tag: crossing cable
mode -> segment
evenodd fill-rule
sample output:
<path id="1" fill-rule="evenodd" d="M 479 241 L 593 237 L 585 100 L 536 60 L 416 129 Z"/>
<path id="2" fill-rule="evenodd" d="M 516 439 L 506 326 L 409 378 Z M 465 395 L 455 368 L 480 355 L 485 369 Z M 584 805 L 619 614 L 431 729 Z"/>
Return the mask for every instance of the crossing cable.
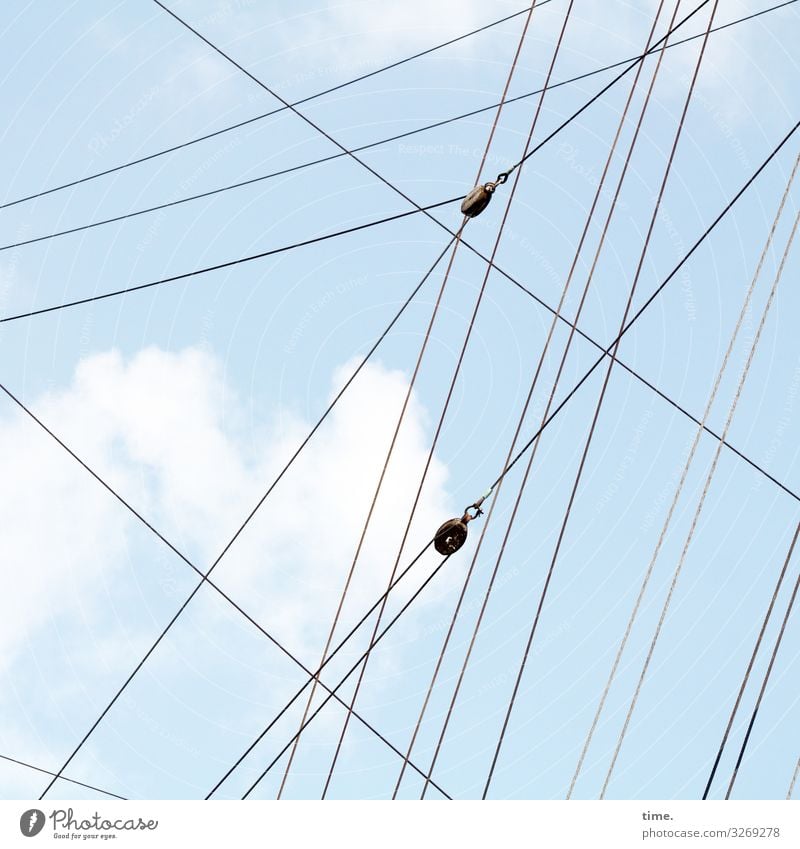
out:
<path id="1" fill-rule="evenodd" d="M 557 321 L 567 297 L 597 207 L 604 190 L 605 184 L 644 65 L 639 65 L 630 89 L 613 139 L 563 287 L 559 303 L 552 321 L 528 391 L 505 462 L 507 465 L 513 456 L 555 329 Z M 512 517 L 488 583 L 434 750 L 428 770 L 429 777 L 434 771 L 451 719 L 493 589 L 513 521 Z M 414 741 L 418 733 L 453 631 L 500 493 L 502 484 L 494 491 L 488 514 L 485 521 L 447 633 L 407 753 L 411 753 Z M 588 277 L 578 309 L 571 323 L 572 328 L 577 326 L 592 280 L 595 266 L 615 207 L 618 194 L 634 149 L 661 61 L 661 57 L 644 101 L 638 123 L 629 147 L 623 172 L 603 230 L 603 235 Z M 553 401 L 574 336 L 574 330 L 570 331 L 542 418 L 546 418 Z M 663 6 L 662 0 L 657 9 L 645 46 L 649 49 Z M 527 480 L 527 473 L 521 484 L 514 515 Z M 399 789 L 405 767 L 403 763 L 394 793 Z M 428 782 L 422 788 L 421 799 L 425 798 Z M 529 468 L 536 450 L 535 445 L 529 464 Z"/>
<path id="2" fill-rule="evenodd" d="M 283 105 L 274 109 L 184 142 L 66 183 L 0 204 L 0 210 L 9 207 L 67 189 L 160 157 L 255 123 L 283 112 L 291 107 Z M 299 106 L 383 73 L 502 24 L 526 13 L 530 7 L 527 7 L 461 35 L 384 66 L 295 101 L 291 106 Z M 538 7 L 550 2 L 552 0 L 539 0 Z"/>
<path id="3" fill-rule="evenodd" d="M 800 160 L 798 155 L 778 207 L 756 267 L 715 379 L 703 413 L 701 425 L 696 432 L 688 453 L 672 499 L 636 599 L 599 702 L 581 751 L 566 797 L 571 798 L 620 664 L 656 564 L 690 471 L 703 432 L 702 426 L 709 418 L 745 318 L 749 314 L 750 304 L 766 258 L 772 246 L 775 233 L 783 212 Z"/>
<path id="4" fill-rule="evenodd" d="M 732 725 L 739 707 L 768 625 L 785 578 L 793 549 L 800 531 L 800 522 L 797 527 L 788 552 L 779 575 L 773 594 L 766 612 L 755 644 L 749 661 L 718 751 L 703 794 L 702 799 L 707 800 L 712 784 L 731 730 Z"/>
<path id="5" fill-rule="evenodd" d="M 756 704 L 753 710 L 741 748 L 726 792 L 725 799 L 729 800 L 748 744 L 750 739 L 754 724 L 764 696 L 785 631 L 790 616 L 800 587 L 800 571 L 798 576 L 782 622 L 781 627 L 775 642 L 769 664 L 760 689 Z M 787 560 L 791 557 L 794 546 L 800 532 L 800 524 L 798 524 L 788 555 Z M 797 775 L 796 770 L 787 798 L 790 798 Z"/>
<path id="6" fill-rule="evenodd" d="M 615 344 L 609 361 L 564 515 L 558 534 L 557 540 L 536 610 L 489 770 L 482 797 L 487 798 L 491 784 L 530 653 L 532 645 L 566 532 L 567 527 L 608 388 L 620 339 Z M 677 127 L 633 279 L 620 325 L 620 333 L 625 326 L 644 266 L 653 233 L 689 108 L 708 40 L 708 32 L 713 24 L 719 1 L 715 0 L 710 13 L 706 35 L 702 43 Z M 525 475 L 531 467 L 532 454 Z M 680 4 L 678 0 L 676 11 Z"/>
<path id="7" fill-rule="evenodd" d="M 126 797 L 117 794 L 89 784 L 64 776 L 60 776 L 63 781 L 80 786 L 93 791 L 101 793 L 107 796 L 121 800 L 127 800 Z M 32 764 L 0 753 L 0 759 L 12 763 L 19 765 L 40 773 L 53 776 L 55 773 Z"/>
<path id="8" fill-rule="evenodd" d="M 394 450 L 416 382 L 432 331 L 434 326 L 459 246 L 458 238 L 453 246 L 445 273 L 426 330 L 383 465 L 363 526 L 349 571 L 346 578 L 323 651 L 321 662 L 324 662 L 331 645 L 360 556 L 373 514 L 377 504 Z M 494 118 L 474 182 L 479 184 L 515 70 L 518 58 L 527 33 L 536 3 L 534 2 L 526 17 L 519 41 Z M 289 755 L 276 799 L 281 799 L 300 740 L 300 730 Z M 301 729 L 309 713 L 316 691 L 315 681 L 308 696 L 300 724 Z M 383 608 L 381 608 L 375 630 L 379 627 Z M 462 232 L 468 220 L 465 216 L 462 225 Z M 395 575 L 394 570 L 389 581 L 390 586 Z M 363 667 L 355 693 L 363 676 Z M 340 741 L 340 746 L 346 730 L 346 723 Z"/>
<path id="9" fill-rule="evenodd" d="M 600 799 L 604 797 L 614 769 L 651 661 L 684 564 L 689 547 L 693 539 L 705 501 L 715 474 L 721 452 L 721 445 L 718 443 L 679 559 L 672 577 L 671 583 L 630 704 L 609 767 L 602 789 Z M 770 309 L 783 273 L 784 267 L 800 222 L 800 212 L 798 212 L 759 322 L 730 407 L 723 431 L 726 437 L 734 417 Z M 744 746 L 740 755 L 740 761 L 744 750 Z"/>
<path id="10" fill-rule="evenodd" d="M 457 382 L 488 282 L 491 266 L 498 252 L 510 210 L 518 187 L 519 179 L 518 174 L 509 193 L 493 247 L 473 309 L 438 422 L 399 547 L 390 580 L 398 566 L 412 526 L 434 454 Z M 573 0 L 570 0 L 555 47 L 545 80 L 545 88 L 540 95 L 525 144 L 524 152 L 530 148 L 542 109 L 547 85 L 552 75 L 561 47 L 573 6 Z M 321 798 L 326 797 L 349 724 L 346 715 Z M 509 89 L 517 62 L 523 46 L 529 18 L 523 31 L 507 79 L 504 94 Z M 355 706 L 366 671 L 370 656 L 369 651 L 360 669 L 351 703 Z M 373 640 L 380 627 L 383 612 L 382 608 L 378 614 L 373 634 Z"/>
<path id="11" fill-rule="evenodd" d="M 228 184 L 202 192 L 133 211 L 0 246 L 0 252 L 29 245 L 128 220 L 136 217 L 171 208 L 290 174 L 344 157 L 347 153 L 341 151 L 265 174 Z M 352 152 L 356 153 L 375 148 L 493 110 L 500 106 L 498 102 L 404 132 L 351 148 Z M 632 57 L 547 85 L 548 90 L 570 84 L 627 64 L 637 57 Z M 713 28 L 710 32 L 714 33 L 799 1 L 787 0 L 782 3 Z M 523 101 L 542 92 L 541 88 L 505 100 L 506 105 Z M 703 37 L 703 32 L 668 44 L 669 49 Z M 274 112 L 284 111 L 287 107 L 281 107 Z M 657 48 L 648 49 L 649 56 Z M 537 8 L 544 3 L 538 2 Z M 300 101 L 293 105 L 300 105 Z"/>
<path id="12" fill-rule="evenodd" d="M 788 801 L 792 798 L 795 785 L 800 774 L 800 757 L 799 759 L 788 789 L 786 799 Z"/>
<path id="13" fill-rule="evenodd" d="M 440 571 L 452 555 L 447 555 L 437 566 L 384 628 L 376 638 L 372 646 L 366 650 L 350 668 L 345 675 L 333 689 L 333 694 L 341 687 L 362 663 L 376 643 L 380 641 L 407 610 L 414 601 Z M 277 754 L 243 795 L 242 800 L 247 798 L 285 753 L 293 744 L 295 740 L 302 732 L 324 708 L 333 696 L 329 694 L 311 715 L 305 721 L 303 725 L 298 731 Z"/>
<path id="14" fill-rule="evenodd" d="M 373 604 L 329 654 L 326 658 L 274 717 L 255 738 L 215 784 L 205 797 L 206 801 L 210 799 L 290 708 L 303 694 L 312 681 L 317 680 L 324 669 L 334 658 L 361 626 L 382 603 L 388 593 L 392 591 L 417 563 L 431 546 L 434 540 L 429 540 L 419 552 L 401 572 L 388 590 Z M 445 558 L 404 605 L 399 613 L 403 613 L 449 558 Z M 282 753 L 286 752 L 316 715 L 317 711 L 306 719 L 298 732 L 283 749 Z M 331 698 L 345 681 L 340 681 L 336 687 L 328 691 Z M 441 788 L 437 788 L 449 799 L 452 799 Z M 398 614 L 387 629 L 399 618 Z M 319 708 L 327 704 L 327 699 Z"/>
<path id="15" fill-rule="evenodd" d="M 0 205 L 0 209 L 28 201 L 108 175 L 218 136 L 286 110 L 283 106 L 269 112 L 261 114 L 188 141 L 84 177 Z M 488 111 L 495 108 L 498 104 L 491 105 L 361 147 L 354 148 L 355 152 L 393 141 Z M 636 57 L 630 57 L 549 85 L 551 89 L 579 81 L 616 68 L 633 61 Z M 785 0 L 782 2 L 715 27 L 711 33 L 718 32 L 780 9 L 799 0 Z M 460 39 L 454 39 L 371 73 L 373 75 L 436 50 Z M 140 214 L 206 196 L 206 193 L 131 214 Z M 507 99 L 507 105 L 539 94 L 540 89 Z M 675 47 L 699 38 L 704 34 L 700 33 L 674 42 L 668 46 Z M 293 105 L 297 106 L 331 92 L 326 90 L 297 101 Z M 336 154 L 301 166 L 305 167 L 345 155 Z M 254 181 L 246 181 L 216 190 L 212 193 L 236 188 Z M 487 26 L 493 26 L 526 12 L 527 8 Z M 364 77 L 359 77 L 334 87 L 338 89 L 359 81 Z M 459 37 L 466 38 L 488 28 L 484 27 Z M 103 224 L 131 216 L 124 216 L 98 223 Z M 254 179 L 268 179 L 286 171 Z M 541 7 L 552 0 L 540 0 L 537 5 Z"/>
<path id="16" fill-rule="evenodd" d="M 128 677 L 124 682 L 59 770 L 58 777 L 78 753 L 105 716 L 201 588 L 205 582 L 222 595 L 222 590 L 208 578 L 244 530 L 257 511 L 279 483 L 346 391 L 369 360 L 449 249 L 452 239 L 439 254 L 434 262 L 384 330 L 302 441 L 246 518 L 206 572 L 202 572 L 193 564 L 149 522 L 102 479 L 18 399 L 0 383 L 0 389 L 54 439 L 86 470 L 178 556 L 200 575 L 201 579 Z M 56 778 L 45 789 L 41 798 L 47 793 L 54 783 Z"/>
<path id="17" fill-rule="evenodd" d="M 642 305 L 630 319 L 622 330 L 603 351 L 600 356 L 583 375 L 562 400 L 544 423 L 534 433 L 487 490 L 487 495 L 492 493 L 502 479 L 508 474 L 531 447 L 545 429 L 590 377 L 616 344 L 630 329 L 672 280 L 679 271 L 738 201 L 760 174 L 777 155 L 800 127 L 799 120 L 791 128 L 721 211 L 667 276 L 648 297 Z"/>

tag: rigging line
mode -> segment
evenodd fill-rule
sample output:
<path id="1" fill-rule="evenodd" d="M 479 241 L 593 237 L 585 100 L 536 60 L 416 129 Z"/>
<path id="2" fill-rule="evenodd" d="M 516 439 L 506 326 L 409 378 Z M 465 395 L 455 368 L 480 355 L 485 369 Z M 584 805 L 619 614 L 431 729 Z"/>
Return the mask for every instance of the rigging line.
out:
<path id="1" fill-rule="evenodd" d="M 639 64 L 621 115 L 579 240 L 564 285 L 558 307 L 555 312 L 543 349 L 534 373 L 526 402 L 519 419 L 516 432 L 505 461 L 506 466 L 511 461 L 550 343 L 556 324 L 570 287 L 596 210 L 604 190 L 605 184 L 628 113 L 644 66 Z M 482 602 L 433 753 L 428 770 L 428 776 L 433 774 L 443 745 L 461 688 L 493 590 L 505 549 L 536 451 L 534 446 L 525 476 L 521 484 L 511 521 L 508 526 L 497 558 L 489 578 Z M 593 278 L 594 272 L 627 170 L 628 164 L 634 150 L 661 62 L 660 58 L 643 103 L 638 121 L 626 155 L 625 164 L 606 219 L 601 240 L 597 248 L 576 314 L 569 326 L 576 328 Z M 571 330 L 562 354 L 542 420 L 546 418 L 554 399 L 573 340 L 575 331 Z M 477 559 L 499 491 L 499 486 L 496 491 L 473 558 L 473 567 Z M 663 6 L 663 0 L 658 5 L 645 45 L 648 49 L 654 36 Z M 427 782 L 422 791 L 421 798 L 426 796 Z M 450 626 L 455 626 L 455 615 Z M 447 645 L 443 645 L 442 658 Z"/>
<path id="2" fill-rule="evenodd" d="M 339 159 L 348 155 L 342 151 L 272 172 L 199 193 L 141 209 L 43 235 L 0 246 L 0 252 L 100 227 L 220 194 Z M 356 153 L 371 149 L 493 110 L 500 106 L 499 102 L 388 137 L 351 148 L 352 152 Z M 629 63 L 636 57 L 632 57 L 546 86 L 550 90 L 573 83 Z M 713 28 L 710 33 L 716 32 L 794 3 L 799 0 L 787 0 L 783 3 Z M 505 104 L 516 103 L 541 93 L 544 89 L 540 88 L 527 93 L 506 99 Z M 665 45 L 669 49 L 702 37 L 704 33 L 699 34 Z M 536 8 L 544 4 L 540 2 Z M 286 109 L 282 107 L 278 111 Z"/>
<path id="3" fill-rule="evenodd" d="M 702 799 L 707 800 L 708 796 L 737 712 L 747 685 L 770 620 L 790 562 L 790 556 L 786 556 L 773 593 L 752 652 L 726 728 L 703 794 Z M 790 547 L 790 552 L 796 542 L 800 527 L 799 522 Z"/>
<path id="4" fill-rule="evenodd" d="M 763 699 L 785 631 L 791 613 L 800 587 L 800 572 L 799 572 L 773 650 L 767 670 L 753 711 L 747 729 L 730 781 L 726 794 L 725 799 L 729 800 L 736 779 L 754 726 L 755 721 Z M 790 558 L 800 531 L 800 525 L 798 523 L 787 558 Z M 787 798 L 790 798 L 797 772 L 796 771 Z"/>
<path id="5" fill-rule="evenodd" d="M 741 328 L 749 311 L 754 291 L 761 274 L 764 263 L 772 245 L 775 233 L 783 212 L 800 160 L 798 156 L 777 209 L 775 216 L 744 299 L 737 319 L 711 389 L 702 418 L 693 440 L 658 538 L 610 671 L 609 675 L 584 743 L 566 798 L 571 798 L 601 715 L 604 708 L 654 570 L 659 555 L 669 529 L 698 447 L 705 423 L 710 415 Z"/>
<path id="6" fill-rule="evenodd" d="M 282 106 L 187 141 L 72 181 L 0 204 L 0 210 L 82 184 L 177 151 L 276 115 L 287 110 L 290 106 Z M 499 25 L 526 13 L 529 7 L 525 8 L 459 36 L 392 63 L 296 101 L 291 106 L 299 106 L 340 90 L 359 82 L 422 57 Z M 552 0 L 540 0 L 539 6 L 544 5 Z"/>
<path id="7" fill-rule="evenodd" d="M 665 393 L 660 388 L 634 369 L 623 360 L 617 356 L 616 364 L 698 426 L 702 426 L 703 430 L 717 441 L 721 441 L 725 447 L 796 501 L 800 502 L 800 495 L 730 443 L 722 438 L 717 432 L 679 403 Z M 562 322 L 598 350 L 602 352 L 604 357 L 610 356 L 600 343 L 546 302 L 494 263 L 494 270 L 549 312 L 558 320 Z M 463 242 L 466 247 L 469 243 Z"/>
<path id="8" fill-rule="evenodd" d="M 359 364 L 275 478 L 246 519 L 240 526 L 196 586 L 145 656 L 126 680 L 113 698 L 62 766 L 59 775 L 77 754 L 119 697 L 195 595 L 245 528 L 256 512 L 275 488 L 366 364 L 427 280 L 452 244 L 452 239 L 439 254 L 434 262 Z M 123 499 L 117 494 L 8 390 L 0 383 L 0 389 L 24 410 L 91 474 L 125 506 L 189 565 L 201 574 L 192 564 L 151 525 Z M 55 778 L 43 792 L 42 798 L 55 782 Z"/>
<path id="9" fill-rule="evenodd" d="M 455 235 L 451 229 L 428 211 L 422 210 L 418 204 L 402 190 L 322 128 L 310 118 L 288 102 L 267 85 L 166 6 L 159 0 L 152 0 L 175 20 L 260 87 L 286 106 L 301 119 L 389 188 L 413 206 L 422 211 L 431 221 L 451 235 Z M 542 147 L 594 103 L 619 80 L 646 58 L 645 54 L 638 57 L 625 69 L 563 122 L 525 155 L 525 160 Z M 653 47 L 657 47 L 702 9 L 711 0 L 703 0 L 700 4 L 662 37 Z M 498 177 L 498 181 L 505 182 L 512 171 L 520 167 L 521 161 Z M 475 249 L 469 248 L 476 253 Z"/>
<path id="10" fill-rule="evenodd" d="M 319 680 L 319 676 L 323 670 L 327 666 L 362 625 L 379 606 L 387 595 L 395 588 L 423 556 L 433 542 L 431 539 L 426 544 L 402 571 L 394 582 L 383 595 L 382 594 L 351 629 L 328 656 L 295 693 L 285 705 L 255 738 L 211 789 L 204 799 L 209 800 L 274 726 L 279 721 L 314 680 Z M 452 798 L 442 790 L 438 788 L 448 799 Z M 336 687 L 328 693 L 336 693 Z M 289 745 L 295 741 L 293 737 Z"/>
<path id="11" fill-rule="evenodd" d="M 385 459 L 345 582 L 323 651 L 321 662 L 325 661 L 358 563 L 366 536 L 385 478 L 428 344 L 431 332 L 438 314 L 460 242 L 458 237 L 454 244 L 418 355 L 413 372 Z M 536 4 L 534 1 L 527 15 L 517 50 L 500 99 L 475 179 L 476 185 L 479 181 L 494 138 L 499 119 L 507 96 L 518 57 Z M 276 798 L 281 799 L 300 740 L 302 729 L 312 705 L 316 689 L 316 680 L 307 699 L 300 724 L 300 730 L 292 746 Z M 346 721 L 323 792 L 324 800 L 348 723 Z M 353 698 L 354 704 L 364 672 L 363 667 Z M 399 556 L 389 580 L 391 586 L 399 561 Z M 381 608 L 373 637 L 380 625 L 383 608 Z M 463 231 L 468 219 L 464 217 L 459 235 Z"/>
<path id="12" fill-rule="evenodd" d="M 601 793 L 600 798 L 604 798 L 635 708 L 673 597 L 679 577 L 696 530 L 718 463 L 722 445 L 718 443 L 686 538 L 652 639 L 608 769 Z M 737 385 L 736 392 L 730 406 L 723 431 L 726 437 L 734 417 L 772 304 L 800 221 L 800 212 L 798 212 L 759 322 Z"/>
<path id="13" fill-rule="evenodd" d="M 783 581 L 788 564 L 787 560 L 777 582 L 774 594 L 770 603 L 733 707 L 703 793 L 703 801 L 707 798 L 747 684 Z M 742 324 L 749 305 L 755 284 L 761 273 L 764 262 L 773 242 L 775 233 L 800 162 L 800 153 L 790 175 L 755 271 L 751 285 L 741 311 L 737 325 L 723 361 L 724 368 L 732 351 L 735 336 Z M 707 405 L 704 420 L 708 415 L 722 377 L 722 368 L 713 387 L 711 399 Z M 671 518 L 679 494 L 677 492 L 667 517 Z M 698 440 L 697 435 L 689 457 L 693 457 Z M 638 608 L 645 585 L 643 584 L 634 612 Z M 688 470 L 686 466 L 680 483 L 682 488 Z M 646 577 L 648 581 L 655 559 L 655 554 Z M 657 549 L 659 548 L 666 530 L 662 530 Z M 630 631 L 632 619 L 626 632 L 626 638 Z"/>
<path id="14" fill-rule="evenodd" d="M 609 384 L 619 343 L 619 339 L 613 348 L 574 480 L 547 573 L 544 582 L 492 759 L 482 795 L 483 800 L 487 798 L 530 654 L 533 643 L 563 542 L 570 517 Z M 620 333 L 624 327 L 631 309 L 661 205 L 702 61 L 708 36 L 707 34 L 700 51 L 675 134 L 631 285 L 628 298 L 620 324 Z M 618 184 L 613 202 L 592 267 L 594 272 L 606 236 L 611 215 L 619 197 L 630 160 L 631 148 Z M 519 495 L 509 522 L 508 535 L 516 517 L 523 489 L 531 469 L 538 441 L 529 458 Z M 664 54 L 663 49 L 659 55 L 659 63 L 649 86 L 646 106 L 655 84 L 657 73 Z M 715 0 L 710 16 L 707 29 L 711 28 L 718 4 Z M 634 139 L 638 137 L 644 115 L 643 109 Z M 673 15 L 673 22 L 681 3 L 677 1 Z"/>
<path id="15" fill-rule="evenodd" d="M 792 777 L 787 793 L 786 800 L 791 800 L 796 782 L 797 782 L 798 776 L 800 776 L 800 758 L 798 758 L 798 762 Z"/>
<path id="16" fill-rule="evenodd" d="M 468 346 L 489 277 L 490 266 L 488 264 L 474 307 L 433 438 L 389 579 L 390 584 L 398 567 L 412 526 L 434 454 Z M 497 111 L 478 172 L 478 180 L 486 161 L 502 110 L 502 105 L 508 93 L 525 40 L 535 7 L 532 7 L 523 27 L 508 73 L 501 99 L 501 105 Z M 323 790 L 322 799 L 326 797 L 349 725 L 346 715 Z M 489 262 L 495 258 L 518 185 L 516 178 L 507 201 Z M 557 58 L 573 4 L 570 0 L 545 82 L 549 81 Z M 537 104 L 524 150 L 529 149 L 539 119 L 545 94 L 543 90 Z M 369 650 L 360 669 L 351 700 L 352 706 L 356 703 L 369 661 Z M 380 627 L 385 607 L 379 610 L 370 642 L 370 646 Z"/>
<path id="17" fill-rule="evenodd" d="M 449 560 L 451 555 L 446 555 L 416 591 L 412 595 L 385 627 L 372 644 L 351 667 L 345 675 L 333 689 L 333 693 L 337 692 L 360 665 L 374 647 L 394 625 Z M 291 746 L 294 741 L 322 710 L 333 696 L 329 694 L 305 722 L 303 726 L 295 735 L 280 751 L 267 766 L 245 793 L 242 799 L 246 799 Z"/>
<path id="18" fill-rule="evenodd" d="M 108 796 L 114 798 L 121 800 L 127 800 L 125 797 L 86 783 L 64 776 L 60 776 L 62 780 Z M 55 773 L 32 764 L 0 753 L 0 759 L 25 767 L 34 771 L 53 776 Z"/>
<path id="19" fill-rule="evenodd" d="M 180 281 L 254 261 L 364 230 L 376 226 L 418 214 L 421 210 L 413 209 L 323 235 L 209 266 L 108 292 L 0 318 L 0 324 L 20 320 L 140 291 Z M 463 200 L 461 196 L 432 204 L 429 208 L 437 208 Z M 451 242 L 457 238 L 455 233 Z"/>
<path id="20" fill-rule="evenodd" d="M 601 355 L 577 382 L 544 423 L 531 437 L 517 454 L 514 459 L 489 488 L 488 492 L 492 492 L 501 480 L 530 448 L 544 430 L 579 390 L 616 344 L 632 327 L 718 225 L 762 172 L 776 156 L 800 127 L 798 120 L 734 196 L 695 242 L 685 255 L 645 301 L 614 340 L 606 347 Z"/>

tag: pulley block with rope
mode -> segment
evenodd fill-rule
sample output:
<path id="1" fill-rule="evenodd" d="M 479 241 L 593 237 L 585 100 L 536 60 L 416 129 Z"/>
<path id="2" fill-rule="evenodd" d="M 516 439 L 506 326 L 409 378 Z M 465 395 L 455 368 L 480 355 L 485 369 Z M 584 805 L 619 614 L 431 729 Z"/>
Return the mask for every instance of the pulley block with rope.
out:
<path id="1" fill-rule="evenodd" d="M 489 204 L 496 187 L 505 183 L 509 176 L 507 172 L 500 173 L 496 180 L 478 185 L 469 192 L 461 203 L 461 211 L 466 217 L 471 218 L 477 217 Z"/>
<path id="2" fill-rule="evenodd" d="M 481 508 L 485 495 L 473 504 L 467 507 L 462 517 L 450 519 L 441 525 L 434 536 L 434 547 L 438 553 L 448 556 L 458 551 L 466 541 L 468 534 L 468 523 L 484 513 Z M 469 512 L 474 509 L 474 513 Z"/>

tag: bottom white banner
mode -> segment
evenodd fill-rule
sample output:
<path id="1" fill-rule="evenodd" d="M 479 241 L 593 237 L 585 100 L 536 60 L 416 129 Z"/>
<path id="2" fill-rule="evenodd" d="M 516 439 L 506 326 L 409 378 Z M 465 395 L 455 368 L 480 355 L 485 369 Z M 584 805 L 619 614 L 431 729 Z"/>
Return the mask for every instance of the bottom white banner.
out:
<path id="1" fill-rule="evenodd" d="M 22 801 L 0 803 L 0 847 L 52 845 L 51 841 L 104 843 L 119 847 L 184 847 L 319 846 L 392 849 L 428 847 L 436 841 L 447 847 L 536 847 L 578 849 L 645 847 L 755 847 L 785 849 L 800 847 L 800 803 L 781 801 L 701 802 L 648 802 L 544 801 L 420 803 L 416 802 L 214 802 L 141 801 L 117 802 Z"/>

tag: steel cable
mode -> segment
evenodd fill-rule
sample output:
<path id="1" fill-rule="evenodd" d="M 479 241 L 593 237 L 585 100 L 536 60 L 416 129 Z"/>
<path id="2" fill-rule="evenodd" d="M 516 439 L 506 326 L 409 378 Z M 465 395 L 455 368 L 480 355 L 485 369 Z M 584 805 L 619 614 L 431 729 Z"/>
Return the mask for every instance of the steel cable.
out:
<path id="1" fill-rule="evenodd" d="M 784 209 L 800 160 L 798 156 L 781 199 L 739 313 L 714 381 L 702 416 L 701 425 L 696 432 L 688 453 L 649 563 L 615 657 L 598 705 L 585 740 L 566 798 L 571 798 L 586 756 L 614 681 L 662 547 L 665 540 L 702 436 L 704 424 L 709 418 L 742 326 L 749 311 L 753 294 Z"/>
<path id="2" fill-rule="evenodd" d="M 664 602 L 656 628 L 651 642 L 609 766 L 600 797 L 604 798 L 635 708 L 673 597 L 678 580 L 684 564 L 689 547 L 694 537 L 699 519 L 716 470 L 721 452 L 721 445 L 718 444 L 708 471 L 696 509 Z M 771 306 L 773 302 L 800 219 L 800 213 L 798 213 L 765 305 L 732 401 L 728 413 L 722 436 L 726 436 L 734 417 Z"/>

